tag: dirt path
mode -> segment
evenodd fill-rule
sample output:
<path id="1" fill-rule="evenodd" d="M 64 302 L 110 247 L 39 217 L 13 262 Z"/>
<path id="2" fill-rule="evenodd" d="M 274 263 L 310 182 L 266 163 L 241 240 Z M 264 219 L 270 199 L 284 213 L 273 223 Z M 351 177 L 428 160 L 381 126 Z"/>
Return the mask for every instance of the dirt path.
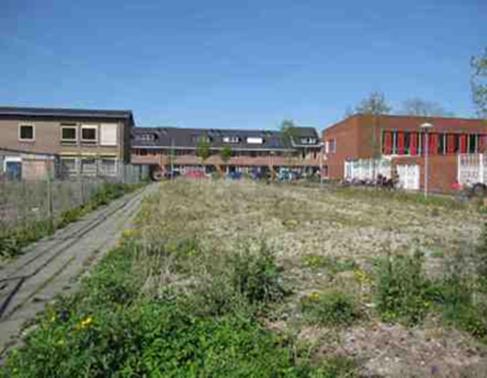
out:
<path id="1" fill-rule="evenodd" d="M 89 214 L 80 220 L 57 232 L 52 236 L 34 244 L 21 256 L 0 268 L 0 361 L 5 352 L 18 341 L 18 336 L 23 326 L 27 321 L 32 320 L 39 311 L 58 294 L 68 292 L 74 288 L 81 274 L 91 266 L 106 252 L 115 246 L 122 230 L 130 225 L 144 196 L 155 189 L 158 185 L 152 184 L 134 193 L 129 194 L 94 212 Z"/>

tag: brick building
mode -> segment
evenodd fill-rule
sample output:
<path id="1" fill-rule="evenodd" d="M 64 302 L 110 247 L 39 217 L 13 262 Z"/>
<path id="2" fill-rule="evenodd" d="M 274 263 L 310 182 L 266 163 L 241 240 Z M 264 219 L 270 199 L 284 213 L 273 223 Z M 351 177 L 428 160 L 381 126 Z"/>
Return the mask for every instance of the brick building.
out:
<path id="1" fill-rule="evenodd" d="M 191 170 L 219 171 L 223 173 L 236 171 L 245 172 L 276 173 L 280 168 L 284 168 L 302 171 L 315 172 L 319 169 L 320 139 L 315 129 L 308 127 L 296 127 L 291 138 L 285 138 L 280 131 L 220 129 L 202 129 L 167 127 L 137 127 L 132 130 L 132 163 L 151 165 L 158 174 L 173 168 L 182 173 Z M 210 157 L 203 162 L 196 154 L 198 142 L 203 139 L 208 143 L 210 151 Z M 225 162 L 221 155 L 221 151 L 225 148 L 231 150 L 231 155 Z"/>
<path id="2" fill-rule="evenodd" d="M 50 108 L 0 107 L 0 172 L 11 177 L 27 179 L 38 179 L 46 175 L 51 166 L 55 165 L 58 173 L 69 175 L 97 175 L 116 176 L 119 172 L 119 167 L 130 161 L 130 131 L 134 124 L 132 111 L 114 110 L 64 109 Z"/>
<path id="3" fill-rule="evenodd" d="M 420 125 L 427 122 L 434 126 L 428 132 L 429 177 L 428 182 L 429 189 L 434 192 L 448 192 L 457 178 L 458 162 L 458 154 L 474 154 L 484 152 L 487 147 L 487 124 L 486 120 L 457 118 L 385 115 L 376 116 L 356 114 L 325 129 L 322 136 L 325 146 L 325 156 L 324 175 L 331 179 L 342 179 L 358 176 L 363 177 L 372 175 L 376 177 L 378 173 L 389 175 L 393 172 L 399 173 L 401 185 L 407 189 L 423 189 L 425 140 L 425 131 L 420 130 Z"/>

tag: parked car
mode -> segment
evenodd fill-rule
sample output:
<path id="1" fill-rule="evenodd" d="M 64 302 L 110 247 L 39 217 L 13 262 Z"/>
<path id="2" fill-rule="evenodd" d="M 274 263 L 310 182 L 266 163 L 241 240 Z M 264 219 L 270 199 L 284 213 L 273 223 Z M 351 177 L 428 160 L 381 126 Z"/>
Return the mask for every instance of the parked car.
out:
<path id="1" fill-rule="evenodd" d="M 183 176 L 186 178 L 193 179 L 208 179 L 208 176 L 204 172 L 196 170 L 192 171 L 190 171 L 186 172 Z"/>
<path id="2" fill-rule="evenodd" d="M 242 174 L 243 173 L 234 171 L 235 172 L 229 172 L 226 177 L 229 179 L 234 180 L 240 180 L 242 178 Z"/>
<path id="3" fill-rule="evenodd" d="M 168 171 L 164 173 L 164 178 L 169 179 L 173 179 L 181 175 L 179 171 Z"/>

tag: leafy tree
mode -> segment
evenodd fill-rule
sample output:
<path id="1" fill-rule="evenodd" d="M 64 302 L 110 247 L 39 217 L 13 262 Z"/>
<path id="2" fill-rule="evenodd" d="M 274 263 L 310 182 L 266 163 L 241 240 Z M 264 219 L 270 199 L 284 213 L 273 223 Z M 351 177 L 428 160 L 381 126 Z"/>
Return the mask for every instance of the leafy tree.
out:
<path id="1" fill-rule="evenodd" d="M 196 155 L 201 159 L 202 165 L 209 158 L 211 154 L 210 150 L 211 144 L 210 146 L 209 138 L 205 135 L 198 139 L 198 141 L 196 149 Z"/>
<path id="2" fill-rule="evenodd" d="M 297 130 L 294 121 L 290 120 L 283 120 L 281 123 L 280 127 L 281 137 L 284 142 L 289 145 L 291 145 L 292 139 L 296 137 L 297 135 Z"/>
<path id="3" fill-rule="evenodd" d="M 421 116 L 454 116 L 454 114 L 444 109 L 440 104 L 433 102 L 424 100 L 420 98 L 416 97 L 405 100 L 403 103 L 402 107 L 398 113 L 398 114 L 402 115 Z"/>
<path id="4" fill-rule="evenodd" d="M 280 125 L 281 139 L 283 142 L 283 144 L 290 148 L 292 147 L 292 143 L 293 139 L 297 137 L 297 129 L 295 124 L 294 121 L 290 120 L 283 120 Z M 288 163 L 290 164 L 292 156 L 292 151 L 288 151 L 286 154 L 288 159 Z"/>
<path id="5" fill-rule="evenodd" d="M 233 152 L 230 146 L 224 146 L 222 150 L 220 152 L 220 156 L 223 162 L 226 163 L 229 161 L 233 154 Z"/>
<path id="6" fill-rule="evenodd" d="M 487 48 L 484 49 L 483 56 L 473 57 L 471 61 L 472 73 L 471 81 L 473 100 L 476 106 L 478 115 L 483 118 L 487 118 Z"/>

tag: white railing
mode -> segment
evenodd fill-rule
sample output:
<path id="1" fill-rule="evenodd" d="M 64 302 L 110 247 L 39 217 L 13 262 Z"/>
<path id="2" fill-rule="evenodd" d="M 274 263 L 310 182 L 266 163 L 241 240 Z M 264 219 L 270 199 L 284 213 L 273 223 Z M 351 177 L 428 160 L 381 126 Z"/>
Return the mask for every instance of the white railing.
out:
<path id="1" fill-rule="evenodd" d="M 375 180 L 379 174 L 387 178 L 391 178 L 391 161 L 386 159 L 361 159 L 357 160 L 351 161 L 346 161 L 344 167 L 344 175 L 346 180 L 362 180 L 360 181 Z"/>
<path id="2" fill-rule="evenodd" d="M 457 176 L 458 182 L 462 185 L 473 185 L 477 183 L 485 183 L 487 176 L 487 154 L 458 154 L 458 171 Z"/>

